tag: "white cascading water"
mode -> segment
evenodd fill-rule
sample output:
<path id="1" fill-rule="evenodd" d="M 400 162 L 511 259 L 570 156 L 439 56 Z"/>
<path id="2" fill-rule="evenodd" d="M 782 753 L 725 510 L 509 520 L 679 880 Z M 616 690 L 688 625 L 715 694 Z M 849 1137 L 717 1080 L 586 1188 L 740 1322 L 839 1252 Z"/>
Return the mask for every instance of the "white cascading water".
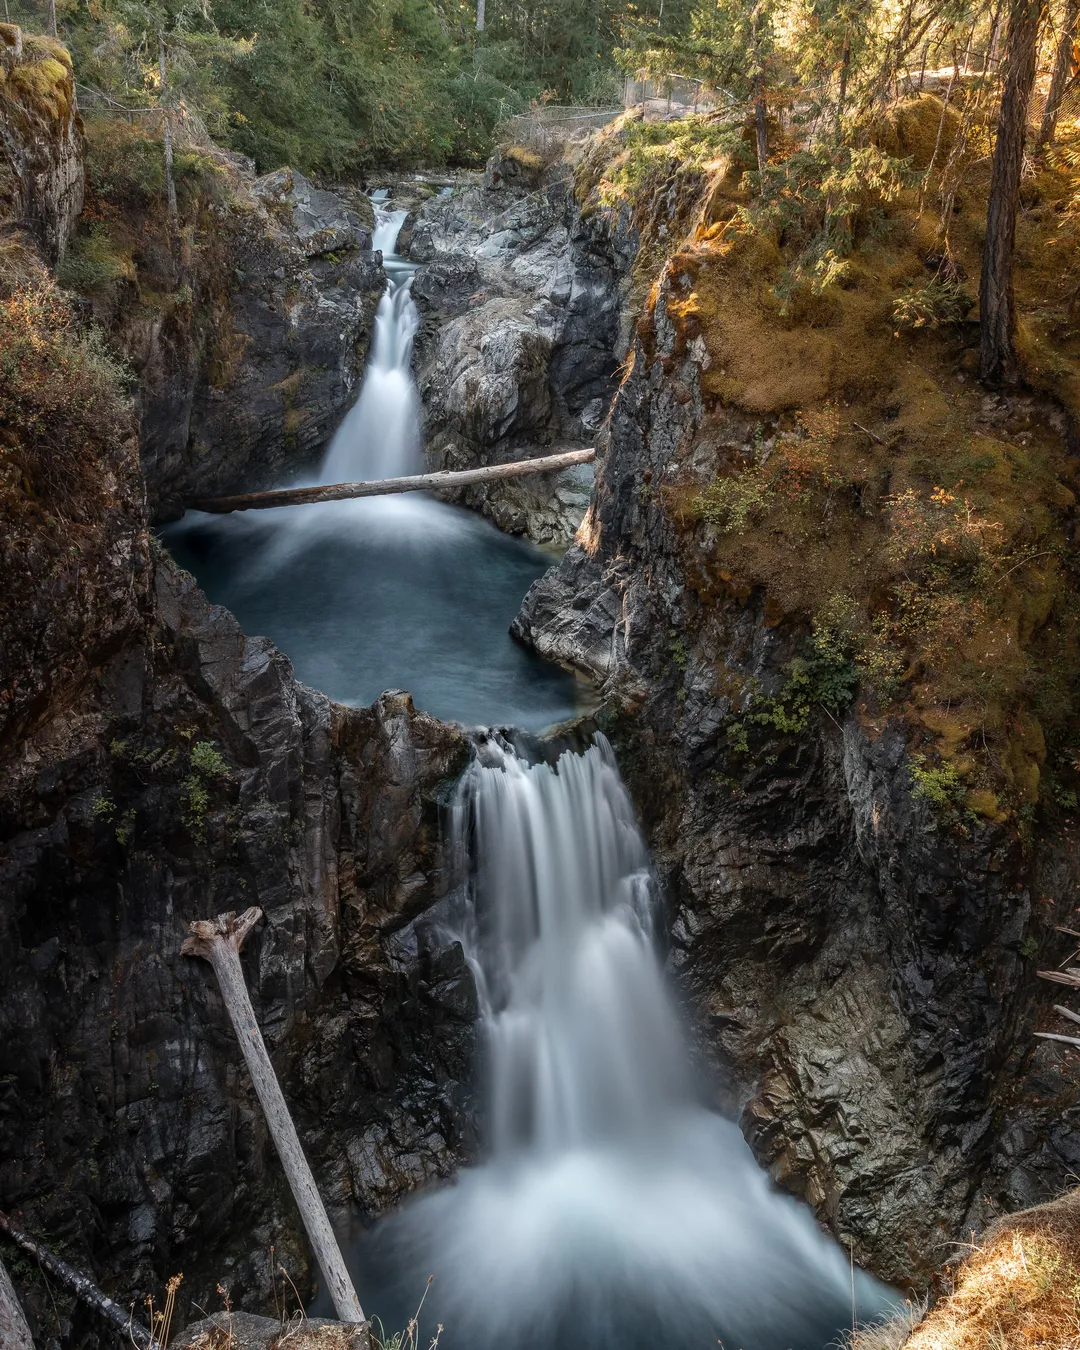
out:
<path id="1" fill-rule="evenodd" d="M 800 1204 L 774 1191 L 734 1125 L 708 1110 L 695 1098 L 683 1037 L 660 967 L 653 927 L 655 904 L 648 857 L 609 745 L 600 736 L 584 754 L 563 753 L 555 765 L 527 763 L 501 742 L 489 740 L 462 780 L 453 815 L 459 853 L 472 861 L 460 935 L 480 990 L 489 1090 L 490 1159 L 378 1227 L 357 1253 L 359 1279 L 371 1264 L 388 1264 L 403 1298 L 434 1274 L 426 1314 L 444 1324 L 443 1350 L 642 1350 L 664 1340 L 681 1350 L 715 1350 L 718 1340 L 730 1350 L 820 1350 L 851 1322 L 854 1301 L 861 1321 L 880 1315 L 893 1303 L 887 1291 L 856 1270 Z"/>
<path id="2" fill-rule="evenodd" d="M 349 482 L 410 475 L 421 471 L 420 405 L 411 365 L 413 343 L 420 319 L 410 291 L 415 267 L 395 254 L 398 236 L 408 213 L 404 210 L 389 210 L 382 204 L 385 194 L 372 196 L 375 218 L 372 248 L 381 251 L 388 284 L 376 310 L 374 337 L 360 395 L 333 438 L 323 462 L 320 479 L 324 483 Z"/>
<path id="3" fill-rule="evenodd" d="M 215 601 L 229 606 L 249 631 L 267 634 L 293 659 L 299 677 L 343 703 L 368 705 L 383 689 L 408 687 L 423 710 L 472 724 L 522 725 L 538 729 L 574 715 L 577 695 L 570 677 L 514 644 L 507 629 L 525 591 L 548 561 L 531 544 L 505 536 L 478 514 L 415 492 L 217 516 L 191 512 L 168 532 L 169 543 Z M 289 486 L 403 476 L 422 470 L 419 401 L 409 362 L 419 317 L 410 290 L 414 267 L 395 253 L 405 211 L 391 211 L 383 193 L 376 195 L 374 245 L 382 251 L 388 288 L 380 300 L 368 365 L 356 402 L 315 471 Z"/>

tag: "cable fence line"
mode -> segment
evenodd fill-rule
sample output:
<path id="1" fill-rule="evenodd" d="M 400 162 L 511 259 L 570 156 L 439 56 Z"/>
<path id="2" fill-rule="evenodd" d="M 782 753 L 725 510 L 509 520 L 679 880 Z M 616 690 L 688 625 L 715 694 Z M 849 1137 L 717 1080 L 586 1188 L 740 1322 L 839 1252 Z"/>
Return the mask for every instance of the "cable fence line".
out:
<path id="1" fill-rule="evenodd" d="M 594 131 L 604 127 L 625 110 L 621 106 L 597 107 L 565 105 L 545 105 L 511 117 L 504 126 L 510 140 L 547 158 L 560 154 L 569 144 L 584 139 Z"/>

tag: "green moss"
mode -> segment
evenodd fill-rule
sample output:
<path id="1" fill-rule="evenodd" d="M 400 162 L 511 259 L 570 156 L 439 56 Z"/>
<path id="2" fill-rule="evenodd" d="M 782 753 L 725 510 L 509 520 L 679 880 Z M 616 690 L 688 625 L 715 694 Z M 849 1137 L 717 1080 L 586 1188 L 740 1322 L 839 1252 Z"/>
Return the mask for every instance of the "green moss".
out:
<path id="1" fill-rule="evenodd" d="M 74 89 L 71 59 L 65 47 L 54 38 L 30 36 L 24 39 L 22 59 L 9 70 L 4 87 L 5 97 L 19 101 L 28 112 L 55 122 L 65 121 L 73 111 Z"/>
<path id="2" fill-rule="evenodd" d="M 64 258 L 57 276 L 63 286 L 81 292 L 105 289 L 124 279 L 134 280 L 135 269 L 129 252 L 117 247 L 108 228 L 102 224 L 97 224 L 86 234 L 76 237 Z"/>

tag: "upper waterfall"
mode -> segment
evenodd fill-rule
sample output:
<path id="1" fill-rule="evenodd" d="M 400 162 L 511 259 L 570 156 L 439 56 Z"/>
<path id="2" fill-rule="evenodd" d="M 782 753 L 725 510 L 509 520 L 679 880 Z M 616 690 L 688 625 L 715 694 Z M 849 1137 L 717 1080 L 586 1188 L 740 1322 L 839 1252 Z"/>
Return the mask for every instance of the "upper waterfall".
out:
<path id="1" fill-rule="evenodd" d="M 372 247 L 382 252 L 388 285 L 377 307 L 371 352 L 359 397 L 333 437 L 320 470 L 321 483 L 362 481 L 409 475 L 421 471 L 420 403 L 411 369 L 413 343 L 420 318 L 410 290 L 415 267 L 396 254 L 397 240 L 408 211 L 388 209 L 374 197 L 375 225 Z"/>

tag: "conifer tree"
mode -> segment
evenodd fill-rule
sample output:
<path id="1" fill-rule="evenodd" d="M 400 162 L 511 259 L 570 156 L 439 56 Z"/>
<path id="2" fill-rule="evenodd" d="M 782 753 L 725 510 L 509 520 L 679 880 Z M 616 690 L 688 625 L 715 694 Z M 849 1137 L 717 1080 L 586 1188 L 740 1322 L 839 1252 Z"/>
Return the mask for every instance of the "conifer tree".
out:
<path id="1" fill-rule="evenodd" d="M 980 376 L 990 384 L 1013 384 L 1018 377 L 1015 343 L 1015 316 L 1013 286 L 1013 260 L 1016 220 L 1028 106 L 1035 77 L 1038 31 L 1045 9 L 1045 0 L 1011 0 L 1005 51 L 1005 74 L 994 149 L 980 287 Z"/>

